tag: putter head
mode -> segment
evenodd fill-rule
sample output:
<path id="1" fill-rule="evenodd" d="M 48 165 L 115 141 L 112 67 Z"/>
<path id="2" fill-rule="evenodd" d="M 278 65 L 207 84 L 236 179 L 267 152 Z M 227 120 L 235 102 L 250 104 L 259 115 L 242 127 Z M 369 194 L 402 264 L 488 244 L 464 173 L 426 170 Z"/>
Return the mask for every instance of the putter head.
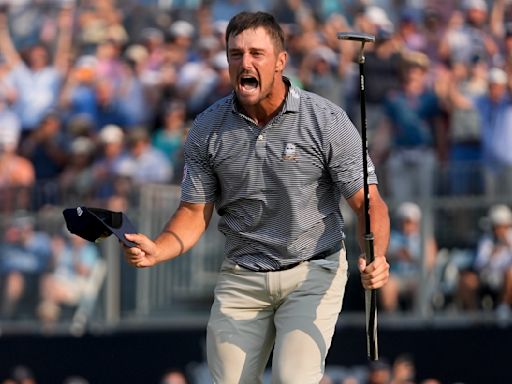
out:
<path id="1" fill-rule="evenodd" d="M 363 43 L 368 42 L 375 42 L 375 36 L 366 33 L 352 32 L 338 32 L 337 34 L 337 38 L 341 40 L 351 40 L 363 42 Z"/>

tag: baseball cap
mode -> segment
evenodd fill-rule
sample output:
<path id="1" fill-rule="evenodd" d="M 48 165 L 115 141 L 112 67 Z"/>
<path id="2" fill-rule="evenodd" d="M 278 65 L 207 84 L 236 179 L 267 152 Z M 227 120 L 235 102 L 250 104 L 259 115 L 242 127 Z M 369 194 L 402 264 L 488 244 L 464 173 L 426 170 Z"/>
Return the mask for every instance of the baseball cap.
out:
<path id="1" fill-rule="evenodd" d="M 392 26 L 392 23 L 387 14 L 385 10 L 378 6 L 372 5 L 365 8 L 364 15 L 370 22 L 371 23 L 377 25 L 381 25 Z"/>
<path id="2" fill-rule="evenodd" d="M 92 242 L 97 242 L 113 234 L 127 246 L 133 248 L 136 244 L 126 239 L 124 235 L 128 233 L 136 233 L 138 232 L 126 215 L 122 212 L 116 212 L 105 209 L 80 206 L 75 208 L 66 208 L 63 212 L 67 228 L 70 232 Z"/>
<path id="3" fill-rule="evenodd" d="M 490 222 L 494 225 L 508 225 L 512 224 L 512 213 L 509 207 L 503 204 L 498 204 L 491 207 L 489 211 L 489 216 Z"/>
<path id="4" fill-rule="evenodd" d="M 112 124 L 108 124 L 101 129 L 98 135 L 100 142 L 105 144 L 114 143 L 119 143 L 123 142 L 124 138 L 124 131 L 119 126 Z"/>
<path id="5" fill-rule="evenodd" d="M 190 23 L 186 21 L 182 20 L 177 20 L 170 25 L 169 30 L 171 37 L 181 37 L 192 38 L 195 32 L 195 27 Z"/>
<path id="6" fill-rule="evenodd" d="M 420 207 L 416 204 L 412 202 L 404 202 L 399 206 L 397 214 L 400 219 L 408 219 L 414 221 L 419 221 L 421 218 L 421 211 Z"/>
<path id="7" fill-rule="evenodd" d="M 487 12 L 487 4 L 485 0 L 465 0 L 463 3 L 463 7 L 466 11 L 467 10 L 473 9 Z"/>
<path id="8" fill-rule="evenodd" d="M 502 69 L 498 67 L 494 67 L 489 70 L 488 77 L 488 82 L 494 84 L 507 84 L 507 76 L 506 72 Z"/>

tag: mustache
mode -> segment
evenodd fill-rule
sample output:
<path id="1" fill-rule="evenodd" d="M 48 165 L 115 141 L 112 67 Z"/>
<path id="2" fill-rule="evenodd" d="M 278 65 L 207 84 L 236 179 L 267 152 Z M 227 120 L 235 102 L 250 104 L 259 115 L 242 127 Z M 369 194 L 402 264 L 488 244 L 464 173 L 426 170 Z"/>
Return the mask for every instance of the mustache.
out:
<path id="1" fill-rule="evenodd" d="M 257 79 L 257 74 L 256 74 L 249 70 L 241 70 L 238 75 L 239 77 L 246 76 L 256 77 Z"/>

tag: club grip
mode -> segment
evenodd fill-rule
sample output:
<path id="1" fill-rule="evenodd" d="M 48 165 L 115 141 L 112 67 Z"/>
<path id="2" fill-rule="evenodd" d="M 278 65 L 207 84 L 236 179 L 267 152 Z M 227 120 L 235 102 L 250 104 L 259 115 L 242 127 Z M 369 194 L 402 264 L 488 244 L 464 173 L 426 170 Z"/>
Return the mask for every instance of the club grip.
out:
<path id="1" fill-rule="evenodd" d="M 377 322 L 377 305 L 376 290 L 365 290 L 365 303 L 366 323 L 367 347 L 368 359 L 372 361 L 378 360 L 379 356 L 378 351 Z M 374 236 L 371 232 L 364 235 L 365 249 L 365 256 L 367 264 L 373 262 L 375 258 L 374 253 Z"/>
<path id="2" fill-rule="evenodd" d="M 367 263 L 369 263 L 373 262 L 375 258 L 374 251 L 374 237 L 373 233 L 369 233 L 364 235 L 365 251 L 365 256 Z"/>

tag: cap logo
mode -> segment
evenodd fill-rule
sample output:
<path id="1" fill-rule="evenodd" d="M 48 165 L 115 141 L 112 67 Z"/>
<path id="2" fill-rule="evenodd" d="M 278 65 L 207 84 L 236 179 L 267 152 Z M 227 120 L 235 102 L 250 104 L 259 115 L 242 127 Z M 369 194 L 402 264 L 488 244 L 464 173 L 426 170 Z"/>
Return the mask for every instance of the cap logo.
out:
<path id="1" fill-rule="evenodd" d="M 82 216 L 83 212 L 82 208 L 81 207 L 77 207 L 77 210 L 76 208 L 78 216 Z"/>

